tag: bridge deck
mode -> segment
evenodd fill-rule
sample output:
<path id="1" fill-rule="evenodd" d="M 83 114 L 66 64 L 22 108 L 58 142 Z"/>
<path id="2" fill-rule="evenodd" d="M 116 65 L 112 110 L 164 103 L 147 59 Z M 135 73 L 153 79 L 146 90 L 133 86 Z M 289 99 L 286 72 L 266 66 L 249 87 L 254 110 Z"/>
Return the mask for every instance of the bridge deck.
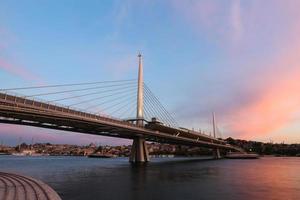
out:
<path id="1" fill-rule="evenodd" d="M 226 144 L 222 141 L 205 135 L 199 135 L 199 138 L 193 138 L 189 137 L 185 134 L 180 135 L 176 132 L 173 133 L 160 131 L 138 126 L 129 122 L 105 116 L 88 113 L 65 107 L 51 104 L 26 98 L 8 94 L 0 93 L 0 123 L 20 124 L 39 127 L 84 133 L 132 139 L 138 136 L 143 136 L 146 140 L 165 143 L 171 143 L 194 146 L 202 146 L 212 148 L 221 148 L 241 151 L 239 148 Z"/>

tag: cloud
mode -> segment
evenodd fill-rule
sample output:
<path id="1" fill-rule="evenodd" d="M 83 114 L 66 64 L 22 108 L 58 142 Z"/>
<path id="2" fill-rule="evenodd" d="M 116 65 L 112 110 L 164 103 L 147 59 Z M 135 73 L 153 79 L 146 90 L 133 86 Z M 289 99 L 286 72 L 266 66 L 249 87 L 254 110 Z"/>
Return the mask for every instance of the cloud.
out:
<path id="1" fill-rule="evenodd" d="M 206 88 L 194 87 L 183 104 L 186 108 L 182 111 L 186 122 L 205 117 L 209 118 L 210 111 L 216 111 L 220 122 L 225 126 L 228 135 L 249 139 L 260 138 L 277 132 L 283 128 L 290 126 L 296 113 L 300 110 L 300 85 L 299 79 L 300 69 L 300 41 L 299 37 L 300 31 L 300 15 L 296 8 L 300 5 L 298 1 L 272 1 L 272 6 L 269 2 L 253 1 L 247 3 L 234 0 L 229 4 L 224 6 L 221 1 L 177 1 L 177 11 L 201 37 L 205 36 L 210 41 L 214 41 L 217 37 L 220 44 L 235 43 L 234 45 L 221 45 L 226 56 L 222 62 L 233 67 L 223 66 L 218 67 L 204 75 L 214 79 L 205 82 Z M 206 90 L 211 92 L 202 95 Z M 191 107 L 185 105 L 192 105 Z"/>
<path id="2" fill-rule="evenodd" d="M 112 73 L 113 77 L 116 79 L 123 79 L 131 72 L 136 72 L 138 64 L 137 57 L 134 53 L 133 53 L 122 56 L 115 56 L 115 59 L 111 59 L 111 61 L 107 62 L 106 66 L 105 64 L 105 69 Z"/>
<path id="3" fill-rule="evenodd" d="M 232 29 L 233 35 L 232 33 L 233 39 L 233 41 L 240 41 L 242 36 L 243 28 L 241 16 L 241 11 L 240 0 L 234 0 L 231 5 L 231 9 L 230 14 Z"/>
<path id="4" fill-rule="evenodd" d="M 109 36 L 110 39 L 116 39 L 120 37 L 121 33 L 121 29 L 124 28 L 125 22 L 129 17 L 131 9 L 131 3 L 126 1 L 122 1 L 124 2 L 117 2 L 119 3 L 115 5 L 113 11 L 113 15 L 112 19 L 114 30 Z"/>
<path id="5" fill-rule="evenodd" d="M 208 31 L 216 28 L 215 26 L 218 18 L 216 14 L 220 10 L 219 6 L 216 2 L 207 0 L 199 1 L 187 1 L 175 0 L 172 5 L 175 9 L 177 13 L 178 14 L 186 19 L 189 24 L 194 28 L 198 29 L 200 32 L 200 30 L 204 30 L 206 29 Z"/>
<path id="6" fill-rule="evenodd" d="M 300 50 L 300 40 L 298 36 L 300 33 L 300 25 L 298 22 L 300 15 L 295 8 L 296 6 L 291 6 L 291 1 L 288 1 L 287 4 L 279 4 L 275 6 L 274 10 L 281 10 L 282 14 L 274 19 L 278 21 L 287 21 L 287 25 L 279 27 L 285 30 L 279 30 L 279 33 L 273 33 L 278 36 L 274 38 L 274 43 L 278 42 L 277 48 L 272 51 L 270 59 L 266 58 L 267 62 L 264 62 L 263 57 L 261 57 L 261 63 L 257 64 L 260 72 L 257 76 L 260 80 L 259 84 L 254 82 L 251 85 L 255 85 L 254 90 L 254 95 L 252 99 L 243 105 L 237 107 L 228 111 L 233 117 L 229 126 L 231 130 L 243 138 L 249 138 L 253 139 L 259 137 L 269 135 L 278 131 L 283 128 L 288 127 L 293 123 L 295 114 L 300 111 L 300 84 L 299 80 L 300 68 L 300 59 L 298 53 Z M 258 43 L 256 48 L 259 48 Z"/>
<path id="7" fill-rule="evenodd" d="M 2 58 L 0 58 L 0 69 L 5 71 L 10 74 L 18 77 L 28 81 L 34 81 L 41 82 L 41 79 L 39 77 L 28 70 L 26 68 L 18 66 L 7 61 Z"/>
<path id="8" fill-rule="evenodd" d="M 172 4 L 178 14 L 184 18 L 188 23 L 193 28 L 202 36 L 200 37 L 206 37 L 212 40 L 216 40 L 220 44 L 224 44 L 228 45 L 232 42 L 237 42 L 241 39 L 243 31 L 243 25 L 242 21 L 240 0 L 232 0 L 228 2 L 205 0 L 198 1 L 196 0 L 187 1 L 175 0 Z"/>
<path id="9" fill-rule="evenodd" d="M 8 29 L 3 27 L 3 26 L 0 25 L 0 51 L 3 51 L 4 49 L 9 47 L 11 45 L 9 44 L 13 44 L 15 43 L 17 39 Z"/>
<path id="10" fill-rule="evenodd" d="M 264 89 L 263 94 L 257 96 L 255 100 L 238 108 L 235 110 L 231 111 L 231 115 L 233 116 L 230 128 L 233 132 L 237 133 L 240 137 L 245 138 L 256 138 L 256 137 L 269 134 L 289 124 L 292 119 L 294 114 L 299 111 L 300 107 L 300 87 L 299 76 L 300 70 L 296 70 L 289 73 L 277 75 L 277 81 L 272 82 L 272 86 Z"/>
<path id="11" fill-rule="evenodd" d="M 16 35 L 11 32 L 6 28 L 0 25 L 0 70 L 4 71 L 12 75 L 27 81 L 34 81 L 40 84 L 44 83 L 43 82 L 42 79 L 32 72 L 25 67 L 16 63 L 15 60 L 17 59 L 12 59 L 12 57 L 14 57 L 15 46 L 17 45 L 19 39 L 16 36 Z"/>

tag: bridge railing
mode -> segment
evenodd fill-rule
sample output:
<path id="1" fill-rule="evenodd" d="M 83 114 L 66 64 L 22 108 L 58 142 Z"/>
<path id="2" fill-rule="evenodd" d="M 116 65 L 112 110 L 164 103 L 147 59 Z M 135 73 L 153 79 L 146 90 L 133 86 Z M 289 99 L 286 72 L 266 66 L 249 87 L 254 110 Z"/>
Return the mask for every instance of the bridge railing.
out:
<path id="1" fill-rule="evenodd" d="M 1 91 L 0 94 L 0 99 L 5 102 L 16 103 L 14 104 L 29 106 L 36 109 L 37 108 L 51 111 L 60 112 L 66 113 L 78 116 L 83 117 L 107 121 L 125 124 L 127 125 L 136 127 L 136 125 L 123 120 L 118 118 L 114 118 L 114 117 L 108 115 L 90 112 L 89 113 L 84 110 L 56 103 L 51 104 L 47 101 L 41 99 L 35 98 L 29 98 L 25 96 L 16 93 L 4 91 L 5 92 Z"/>

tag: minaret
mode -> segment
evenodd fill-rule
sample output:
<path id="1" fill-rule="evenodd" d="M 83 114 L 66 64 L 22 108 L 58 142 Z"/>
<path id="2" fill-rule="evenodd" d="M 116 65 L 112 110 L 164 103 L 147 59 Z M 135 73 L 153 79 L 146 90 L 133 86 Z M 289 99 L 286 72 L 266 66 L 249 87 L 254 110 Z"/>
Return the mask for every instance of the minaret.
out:
<path id="1" fill-rule="evenodd" d="M 142 55 L 140 54 L 138 55 L 139 63 L 138 78 L 138 82 L 137 99 L 137 125 L 142 126 L 143 126 L 144 112 L 144 106 L 143 104 L 144 98 L 143 77 L 143 72 Z"/>

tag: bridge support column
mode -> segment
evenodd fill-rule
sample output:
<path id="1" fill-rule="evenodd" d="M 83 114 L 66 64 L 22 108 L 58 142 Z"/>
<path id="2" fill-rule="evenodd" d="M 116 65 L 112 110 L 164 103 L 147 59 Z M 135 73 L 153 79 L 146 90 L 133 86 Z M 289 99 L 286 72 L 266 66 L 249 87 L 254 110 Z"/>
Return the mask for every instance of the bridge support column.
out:
<path id="1" fill-rule="evenodd" d="M 213 153 L 214 151 L 214 159 L 220 159 L 221 157 L 220 151 L 219 148 L 215 148 L 217 149 L 214 149 Z"/>
<path id="2" fill-rule="evenodd" d="M 131 148 L 131 154 L 129 160 L 130 162 L 137 163 L 148 162 L 149 160 L 149 155 L 145 139 L 140 137 L 138 137 L 133 140 L 132 150 Z"/>

